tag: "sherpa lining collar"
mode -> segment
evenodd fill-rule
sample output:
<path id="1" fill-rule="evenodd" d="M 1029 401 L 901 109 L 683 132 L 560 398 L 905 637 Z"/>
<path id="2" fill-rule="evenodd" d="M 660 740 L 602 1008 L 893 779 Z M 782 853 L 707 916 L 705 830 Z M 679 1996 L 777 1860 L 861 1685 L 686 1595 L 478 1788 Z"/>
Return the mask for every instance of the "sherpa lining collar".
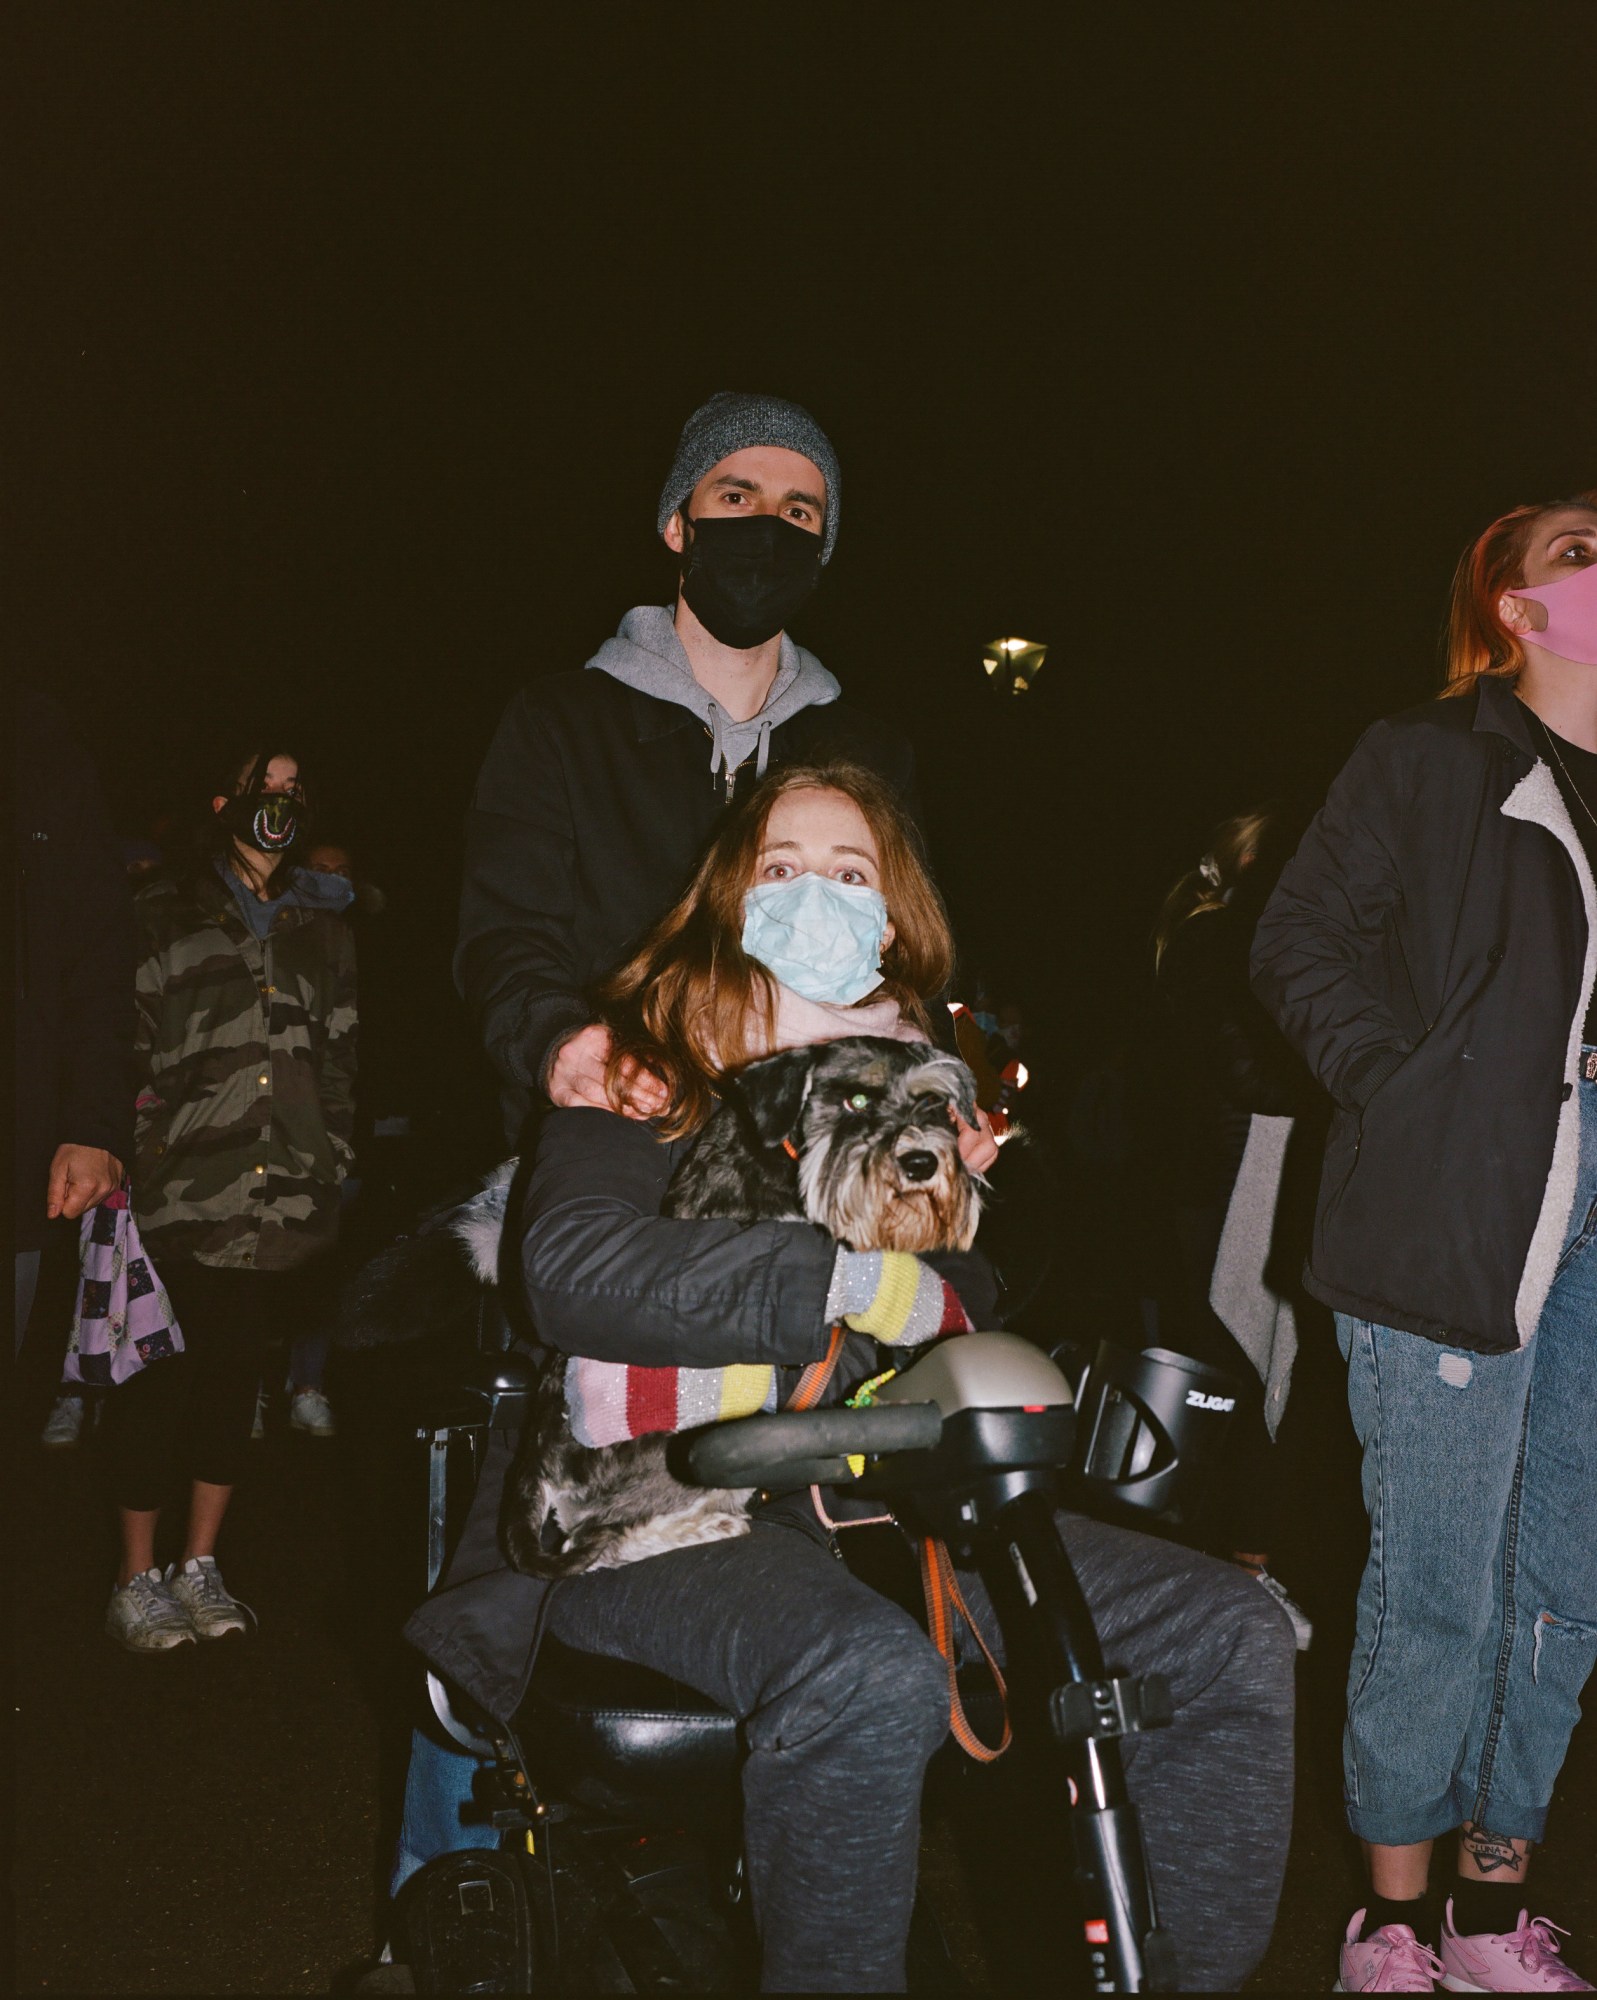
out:
<path id="1" fill-rule="evenodd" d="M 1554 1279 L 1575 1199 L 1580 1150 L 1580 1098 L 1578 1075 L 1588 997 L 1597 978 L 1597 887 L 1587 855 L 1549 765 L 1540 758 L 1507 796 L 1500 810 L 1504 816 L 1544 827 L 1567 850 L 1579 883 L 1587 926 L 1584 970 L 1569 1031 L 1564 1070 L 1565 1094 L 1560 1108 L 1551 1167 L 1516 1298 L 1515 1315 L 1521 1349 L 1533 1338 Z"/>

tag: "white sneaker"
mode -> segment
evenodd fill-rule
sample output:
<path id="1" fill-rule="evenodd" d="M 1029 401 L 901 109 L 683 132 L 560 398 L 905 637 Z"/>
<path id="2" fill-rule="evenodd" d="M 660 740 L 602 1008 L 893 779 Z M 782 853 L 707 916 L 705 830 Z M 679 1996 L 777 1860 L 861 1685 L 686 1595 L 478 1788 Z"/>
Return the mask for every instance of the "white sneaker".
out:
<path id="1" fill-rule="evenodd" d="M 105 1625 L 107 1636 L 134 1652 L 158 1652 L 193 1643 L 197 1635 L 186 1611 L 167 1587 L 158 1568 L 135 1574 L 126 1585 L 116 1588 L 111 1595 Z"/>
<path id="2" fill-rule="evenodd" d="M 1266 1570 L 1251 1571 L 1259 1585 L 1270 1595 L 1288 1617 L 1294 1632 L 1297 1651 L 1304 1652 L 1311 1647 L 1314 1627 L 1306 1614 L 1290 1595 L 1284 1586 Z"/>
<path id="3" fill-rule="evenodd" d="M 251 1433 L 251 1441 L 262 1441 L 266 1435 L 265 1415 L 266 1411 L 266 1400 L 264 1391 L 258 1393 Z"/>
<path id="4" fill-rule="evenodd" d="M 328 1438 L 335 1435 L 336 1427 L 330 1403 L 323 1392 L 315 1387 L 297 1390 L 291 1398 L 289 1421 L 292 1428 L 320 1438 Z"/>
<path id="5" fill-rule="evenodd" d="M 252 1609 L 232 1597 L 222 1580 L 214 1557 L 188 1558 L 180 1569 L 175 1564 L 167 1571 L 166 1584 L 171 1595 L 186 1614 L 196 1636 L 204 1640 L 218 1639 L 235 1634 L 244 1634 L 257 1622 Z"/>
<path id="6" fill-rule="evenodd" d="M 86 1416 L 86 1402 L 82 1396 L 67 1394 L 56 1398 L 42 1431 L 40 1441 L 44 1447 L 59 1448 L 74 1446 L 79 1442 Z"/>

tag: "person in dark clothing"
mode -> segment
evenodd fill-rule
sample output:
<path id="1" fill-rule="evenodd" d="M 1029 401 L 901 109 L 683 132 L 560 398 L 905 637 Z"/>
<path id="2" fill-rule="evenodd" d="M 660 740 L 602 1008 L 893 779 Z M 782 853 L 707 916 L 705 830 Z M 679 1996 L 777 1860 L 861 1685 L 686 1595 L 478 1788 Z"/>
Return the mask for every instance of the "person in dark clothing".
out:
<path id="1" fill-rule="evenodd" d="M 129 889 L 92 762 L 76 741 L 58 704 L 25 683 L 17 694 L 15 825 L 15 1098 L 14 1102 L 15 1344 L 20 1351 L 31 1308 L 48 1221 L 76 1219 L 119 1187 L 133 1147 L 134 927 Z"/>
<path id="2" fill-rule="evenodd" d="M 1306 1284 L 1336 1312 L 1372 1523 L 1371 1556 L 1360 1592 L 1345 1741 L 1346 1809 L 1369 1857 L 1373 1894 L 1342 1948 L 1342 1984 L 1352 1991 L 1445 1983 L 1472 1990 L 1591 1990 L 1562 1964 L 1551 1928 L 1526 1914 L 1524 1878 L 1597 1654 L 1597 834 L 1597 490 L 1565 502 L 1514 509 L 1466 550 L 1453 585 L 1447 697 L 1373 725 L 1340 775 L 1259 923 L 1253 957 L 1254 987 L 1335 1099 Z M 1440 1916 L 1425 1898 L 1433 1841 L 1459 1827 L 1457 1878 Z"/>
<path id="3" fill-rule="evenodd" d="M 806 411 L 774 397 L 720 393 L 689 417 L 660 500 L 656 525 L 680 573 L 674 607 L 637 606 L 584 668 L 527 686 L 510 703 L 484 761 L 468 814 L 456 977 L 479 1039 L 500 1078 L 507 1136 L 514 1145 L 532 1101 L 605 1106 L 606 1031 L 597 1023 L 587 989 L 621 961 L 681 889 L 727 802 L 769 767 L 841 757 L 866 765 L 911 799 L 914 763 L 907 744 L 840 702 L 838 682 L 784 630 L 813 592 L 837 542 L 841 478 L 832 444 Z M 632 1115 L 649 1116 L 661 1101 L 655 1080 L 636 1073 L 627 1102 Z M 978 1167 L 997 1153 L 984 1133 Z"/>
<path id="4" fill-rule="evenodd" d="M 1160 1341 L 1226 1370 L 1239 1384 L 1231 1444 L 1207 1511 L 1212 1544 L 1251 1571 L 1289 1615 L 1301 1650 L 1312 1640 L 1311 1622 L 1267 1568 L 1283 1502 L 1265 1394 L 1275 1395 L 1269 1417 L 1278 1423 L 1286 1386 L 1241 1347 L 1209 1303 L 1216 1262 L 1255 1117 L 1283 1120 L 1317 1116 L 1324 1094 L 1248 987 L 1248 963 L 1254 926 L 1285 859 L 1287 844 L 1283 816 L 1255 810 L 1217 826 L 1198 866 L 1178 879 L 1165 899 L 1155 931 L 1155 968 L 1163 1057 L 1159 1157 L 1177 1253 L 1174 1263 L 1180 1290 L 1168 1303 Z M 1264 1189 L 1259 1231 L 1268 1237 L 1276 1222 L 1279 1177 Z"/>
<path id="5" fill-rule="evenodd" d="M 923 1037 L 952 960 L 947 925 L 903 815 L 870 774 L 834 767 L 774 773 L 718 834 L 687 893 L 605 990 L 616 1045 L 610 1064 L 620 1098 L 626 1053 L 662 1080 L 668 1101 L 653 1124 L 584 1106 L 555 1110 L 541 1125 L 520 1221 L 518 1262 L 532 1319 L 561 1371 L 575 1435 L 596 1444 L 660 1427 L 663 1409 L 735 1414 L 784 1400 L 839 1322 L 850 1329 L 828 1401 L 951 1324 L 950 1301 L 989 1324 L 995 1286 L 981 1256 L 848 1249 L 808 1223 L 689 1220 L 661 1214 L 669 1179 L 710 1107 L 723 1071 L 771 1050 L 860 1033 Z M 450 1570 L 406 1630 L 433 1667 L 495 1716 L 514 1715 L 545 1629 L 575 1648 L 650 1664 L 726 1704 L 745 1726 L 744 1839 L 766 1991 L 900 1991 L 916 1873 L 922 1774 L 949 1727 L 947 1667 L 914 1619 L 847 1571 L 836 1538 L 874 1506 L 830 1488 L 763 1505 L 749 1534 L 548 1583 L 508 1569 L 497 1537 L 509 1441 L 495 1440 Z M 1272 1925 L 1290 1816 L 1292 1647 L 1286 1620 L 1235 1568 L 1122 1529 L 1068 1516 L 1062 1525 L 1110 1657 L 1170 1676 L 1177 1719 L 1127 1758 L 1148 1836 L 1161 1913 L 1193 1990 L 1233 1990 L 1263 1953 Z M 412 1767 L 399 1872 L 484 1835 L 460 1823 L 471 1765 L 421 1737 Z M 960 1577 L 977 1617 L 992 1631 L 991 1609 L 977 1577 Z M 865 952 L 856 921 L 864 904 L 875 911 L 874 945 Z"/>

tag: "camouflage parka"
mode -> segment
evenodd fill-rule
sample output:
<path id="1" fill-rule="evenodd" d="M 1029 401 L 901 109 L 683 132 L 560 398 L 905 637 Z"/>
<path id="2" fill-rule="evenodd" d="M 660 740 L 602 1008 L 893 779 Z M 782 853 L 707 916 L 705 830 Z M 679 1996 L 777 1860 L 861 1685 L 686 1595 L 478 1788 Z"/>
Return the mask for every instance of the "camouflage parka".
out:
<path id="1" fill-rule="evenodd" d="M 158 879 L 134 898 L 140 938 L 136 984 L 138 1093 L 132 1194 L 139 1230 L 153 1253 L 219 1267 L 279 1271 L 295 1269 L 335 1243 L 342 1181 L 351 1168 L 356 1048 L 355 950 L 348 924 L 336 914 L 289 904 L 278 910 L 265 940 L 252 935 L 221 876 L 208 874 L 188 883 Z"/>

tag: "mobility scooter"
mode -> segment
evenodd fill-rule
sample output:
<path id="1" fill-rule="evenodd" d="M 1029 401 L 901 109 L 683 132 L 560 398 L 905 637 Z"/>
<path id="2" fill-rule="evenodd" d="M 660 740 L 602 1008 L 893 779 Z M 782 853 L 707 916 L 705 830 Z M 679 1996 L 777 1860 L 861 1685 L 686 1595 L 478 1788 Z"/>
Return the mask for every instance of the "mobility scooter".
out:
<path id="1" fill-rule="evenodd" d="M 1096 1993 L 1176 1990 L 1180 1977 L 1169 1935 L 1160 1929 L 1137 1814 L 1126 1795 L 1119 1740 L 1170 1720 L 1169 1693 L 1159 1678 L 1112 1675 L 1053 1518 L 1057 1505 L 1144 1525 L 1177 1515 L 1222 1439 L 1235 1388 L 1220 1372 L 1169 1351 L 1044 1350 L 1011 1334 L 975 1333 L 935 1345 L 878 1389 L 869 1407 L 774 1413 L 714 1426 L 680 1441 L 682 1476 L 706 1485 L 788 1490 L 841 1481 L 886 1501 L 908 1532 L 980 1569 L 1002 1627 L 1013 1682 L 1014 1744 L 1006 1765 L 1027 1767 L 1060 1832 L 1058 1872 L 1073 1878 L 1071 1920 L 1057 1930 L 1056 1977 Z M 507 1721 L 476 1713 L 435 1679 L 428 1681 L 440 1726 L 483 1762 L 475 1784 L 486 1847 L 435 1856 L 401 1890 L 397 1941 L 417 1993 L 662 1993 L 754 1990 L 757 1963 L 738 1856 L 738 1723 L 706 1697 L 643 1667 L 574 1652 L 546 1637 L 519 1713 Z M 524 1363 L 507 1353 L 480 1357 L 477 1386 L 423 1436 L 429 1451 L 429 1585 L 441 1570 L 464 1479 L 490 1423 L 505 1424 L 529 1393 Z M 923 1888 L 910 1933 L 910 1990 L 964 1990 Z M 995 1691 L 986 1669 L 958 1671 L 964 1709 L 991 1741 Z M 930 1776 L 977 1792 L 994 1777 L 949 1743 Z"/>

